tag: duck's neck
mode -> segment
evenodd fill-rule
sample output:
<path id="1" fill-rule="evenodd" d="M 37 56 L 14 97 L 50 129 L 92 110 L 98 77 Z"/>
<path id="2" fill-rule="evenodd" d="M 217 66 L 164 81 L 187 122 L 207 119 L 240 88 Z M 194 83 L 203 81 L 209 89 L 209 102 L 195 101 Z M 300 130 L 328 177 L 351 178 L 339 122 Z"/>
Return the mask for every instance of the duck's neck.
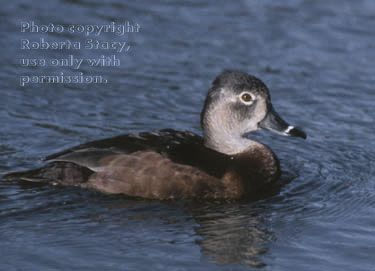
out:
<path id="1" fill-rule="evenodd" d="M 227 104 L 217 104 L 214 106 L 208 104 L 206 100 L 205 106 L 201 114 L 201 126 L 203 131 L 204 143 L 206 147 L 228 155 L 233 155 L 244 152 L 244 151 L 249 149 L 264 146 L 261 144 L 244 137 L 242 124 L 238 122 L 232 114 L 228 114 L 232 108 Z"/>
<path id="2" fill-rule="evenodd" d="M 260 145 L 260 143 L 241 137 L 234 138 L 223 134 L 219 135 L 217 134 L 214 136 L 204 136 L 205 146 L 212 149 L 225 154 L 229 155 L 233 155 L 244 152 L 245 151 L 249 149 L 254 148 Z"/>
<path id="3" fill-rule="evenodd" d="M 246 138 L 243 135 L 235 131 L 239 131 L 233 127 L 229 127 L 223 123 L 217 122 L 210 122 L 209 126 L 208 124 L 204 125 L 203 128 L 204 143 L 206 147 L 210 148 L 219 152 L 229 155 L 233 155 L 238 154 L 250 149 L 264 146 L 260 143 Z"/>

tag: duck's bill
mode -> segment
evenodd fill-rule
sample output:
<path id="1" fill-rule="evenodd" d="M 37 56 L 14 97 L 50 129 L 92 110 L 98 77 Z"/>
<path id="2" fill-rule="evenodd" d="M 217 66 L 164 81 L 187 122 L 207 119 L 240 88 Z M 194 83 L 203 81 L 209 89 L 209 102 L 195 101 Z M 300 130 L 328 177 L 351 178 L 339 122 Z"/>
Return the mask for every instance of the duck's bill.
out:
<path id="1" fill-rule="evenodd" d="M 260 128 L 272 131 L 279 134 L 286 136 L 300 137 L 304 139 L 307 137 L 305 132 L 298 128 L 290 125 L 283 120 L 271 106 L 271 107 L 266 116 L 262 121 L 258 124 Z"/>

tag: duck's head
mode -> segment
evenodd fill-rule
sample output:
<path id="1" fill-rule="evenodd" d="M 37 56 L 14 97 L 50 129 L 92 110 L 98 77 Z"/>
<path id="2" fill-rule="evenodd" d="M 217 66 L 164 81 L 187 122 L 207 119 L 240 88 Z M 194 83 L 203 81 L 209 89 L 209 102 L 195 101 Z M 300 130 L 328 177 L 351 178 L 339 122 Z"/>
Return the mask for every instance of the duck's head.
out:
<path id="1" fill-rule="evenodd" d="M 241 72 L 233 71 L 225 71 L 218 76 L 213 82 L 205 101 L 204 107 L 201 114 L 201 124 L 206 146 L 220 152 L 228 154 L 234 154 L 239 153 L 251 146 L 254 142 L 245 138 L 245 135 L 254 131 L 261 129 L 269 130 L 285 136 L 292 136 L 306 138 L 306 134 L 301 130 L 288 124 L 277 114 L 272 105 L 268 89 L 262 81 L 255 77 Z"/>

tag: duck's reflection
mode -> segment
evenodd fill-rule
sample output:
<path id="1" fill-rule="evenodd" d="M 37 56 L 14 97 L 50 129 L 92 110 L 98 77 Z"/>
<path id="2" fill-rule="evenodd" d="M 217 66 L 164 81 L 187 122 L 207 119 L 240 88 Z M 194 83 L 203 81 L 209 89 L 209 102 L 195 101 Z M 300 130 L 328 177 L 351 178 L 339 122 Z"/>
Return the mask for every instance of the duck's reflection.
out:
<path id="1" fill-rule="evenodd" d="M 262 255 L 267 252 L 268 246 L 273 237 L 272 233 L 267 230 L 265 226 L 253 211 L 251 211 L 248 205 L 230 204 L 210 204 L 202 206 L 190 206 L 193 215 L 199 225 L 195 230 L 200 239 L 196 242 L 201 246 L 201 252 L 208 257 L 210 261 L 220 265 L 238 264 L 255 267 L 261 267 L 265 266 L 261 259 Z"/>
<path id="2" fill-rule="evenodd" d="M 138 236 L 147 250 L 146 242 L 166 242 L 177 246 L 196 242 L 200 247 L 203 257 L 214 264 L 223 265 L 239 265 L 260 268 L 266 266 L 262 259 L 262 255 L 267 252 L 270 242 L 273 238 L 273 234 L 267 228 L 267 223 L 262 219 L 264 211 L 259 205 L 234 202 L 167 202 L 131 199 L 120 196 L 109 196 L 96 192 L 70 188 L 55 188 L 40 186 L 28 186 L 28 190 L 23 187 L 22 193 L 3 199 L 10 205 L 9 210 L 3 210 L 1 216 L 25 216 L 26 211 L 35 217 L 35 212 L 43 212 L 44 216 L 51 212 L 51 219 L 62 227 L 76 226 L 79 220 L 79 230 L 84 230 L 86 226 L 100 225 L 97 236 L 116 236 L 116 240 L 121 235 L 126 241 L 129 237 L 129 232 L 136 233 L 135 228 L 140 227 L 143 233 Z M 19 213 L 14 211 L 15 203 L 23 204 L 22 198 L 30 199 L 38 201 L 38 208 L 33 208 L 30 204 L 30 208 Z M 11 190 L 16 190 L 15 184 Z M 18 200 L 13 200 L 16 195 Z M 8 184 L 8 189 L 12 188 Z"/>
<path id="3" fill-rule="evenodd" d="M 262 260 L 262 255 L 268 251 L 269 244 L 274 238 L 273 233 L 267 229 L 267 223 L 262 220 L 262 212 L 261 207 L 254 208 L 254 204 L 248 204 L 221 202 L 167 202 L 140 200 L 129 199 L 131 200 L 121 200 L 113 202 L 110 206 L 106 203 L 101 212 L 95 212 L 90 219 L 102 222 L 118 222 L 125 219 L 129 222 L 139 222 L 144 220 L 146 224 L 150 221 L 161 220 L 165 231 L 176 233 L 175 240 L 170 240 L 171 243 L 181 243 L 180 235 L 181 231 L 190 232 L 191 227 L 194 227 L 194 234 L 191 241 L 196 243 L 201 247 L 201 252 L 208 261 L 220 265 L 240 265 L 252 267 L 264 267 L 265 263 Z M 190 240 L 186 240 L 183 242 L 190 242 Z"/>

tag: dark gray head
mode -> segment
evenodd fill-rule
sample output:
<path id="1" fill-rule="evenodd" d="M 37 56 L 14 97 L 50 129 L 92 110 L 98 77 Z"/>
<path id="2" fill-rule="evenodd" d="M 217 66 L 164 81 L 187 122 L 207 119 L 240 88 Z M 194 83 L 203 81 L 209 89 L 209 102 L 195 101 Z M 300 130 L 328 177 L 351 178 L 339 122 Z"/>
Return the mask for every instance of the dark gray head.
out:
<path id="1" fill-rule="evenodd" d="M 270 130 L 282 135 L 306 138 L 306 134 L 302 131 L 288 124 L 277 114 L 272 105 L 268 89 L 262 81 L 255 77 L 241 72 L 233 71 L 225 71 L 214 80 L 206 98 L 203 110 L 201 114 L 201 124 L 206 146 L 221 152 L 228 154 L 234 154 L 242 151 L 257 143 L 243 137 L 249 133 L 261 129 Z"/>

